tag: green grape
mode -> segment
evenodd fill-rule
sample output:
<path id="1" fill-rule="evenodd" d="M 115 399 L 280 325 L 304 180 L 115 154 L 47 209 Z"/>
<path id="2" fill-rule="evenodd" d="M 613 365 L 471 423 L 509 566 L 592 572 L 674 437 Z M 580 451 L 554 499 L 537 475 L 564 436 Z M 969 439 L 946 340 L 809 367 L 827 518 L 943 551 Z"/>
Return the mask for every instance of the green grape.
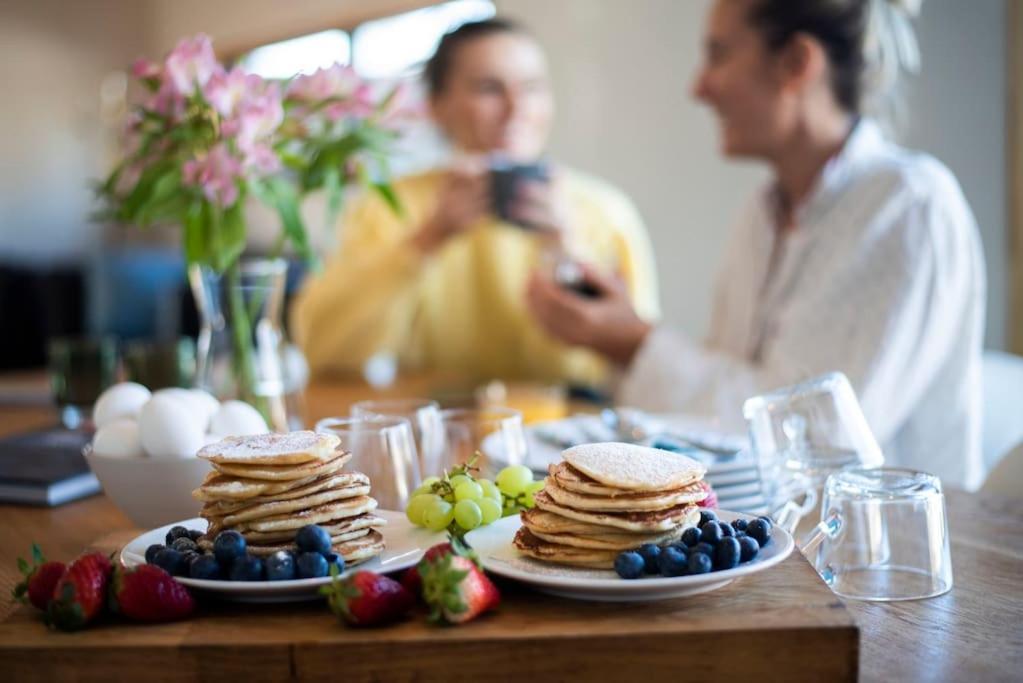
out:
<path id="1" fill-rule="evenodd" d="M 427 504 L 423 512 L 423 520 L 426 527 L 433 531 L 442 531 L 450 524 L 454 516 L 454 507 L 449 503 L 439 498 Z"/>
<path id="2" fill-rule="evenodd" d="M 480 500 L 483 496 L 483 489 L 478 483 L 471 481 L 462 482 L 454 489 L 454 495 L 456 502 L 467 500 Z"/>
<path id="3" fill-rule="evenodd" d="M 544 488 L 545 484 L 545 480 L 533 482 L 526 486 L 523 497 L 526 508 L 531 508 L 535 506 L 534 495 Z"/>
<path id="4" fill-rule="evenodd" d="M 492 523 L 502 516 L 502 504 L 488 497 L 476 502 L 482 514 L 482 522 L 484 525 Z"/>
<path id="5" fill-rule="evenodd" d="M 427 493 L 413 496 L 407 505 L 406 510 L 406 514 L 410 522 L 418 526 L 426 526 L 423 517 L 423 513 L 427 505 L 440 498 L 434 494 Z"/>
<path id="6" fill-rule="evenodd" d="M 461 484 L 465 482 L 473 482 L 472 478 L 468 476 L 463 474 L 453 476 L 450 480 L 450 483 L 453 489 L 458 487 Z"/>
<path id="7" fill-rule="evenodd" d="M 483 497 L 495 500 L 499 505 L 504 501 L 500 490 L 492 481 L 486 479 L 482 479 L 477 482 L 480 486 L 483 492 Z"/>
<path id="8" fill-rule="evenodd" d="M 496 482 L 501 491 L 509 496 L 516 497 L 521 494 L 524 490 L 533 480 L 531 469 L 523 465 L 514 465 L 503 469 L 497 474 Z"/>
<path id="9" fill-rule="evenodd" d="M 458 502 L 454 508 L 454 519 L 459 526 L 466 530 L 471 530 L 476 528 L 482 523 L 483 519 L 481 508 L 475 501 L 466 499 Z"/>
<path id="10" fill-rule="evenodd" d="M 431 476 L 423 480 L 420 487 L 430 487 L 434 484 L 439 482 L 440 478 L 435 476 Z"/>

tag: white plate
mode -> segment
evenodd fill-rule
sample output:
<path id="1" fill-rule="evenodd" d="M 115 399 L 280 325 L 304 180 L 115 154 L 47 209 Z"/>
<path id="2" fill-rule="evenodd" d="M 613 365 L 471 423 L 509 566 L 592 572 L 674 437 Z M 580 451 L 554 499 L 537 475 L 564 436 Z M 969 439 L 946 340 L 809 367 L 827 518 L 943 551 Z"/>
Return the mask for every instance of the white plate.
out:
<path id="1" fill-rule="evenodd" d="M 382 573 L 398 571 L 416 565 L 428 548 L 446 541 L 446 534 L 434 532 L 412 525 L 401 511 L 375 510 L 373 514 L 383 517 L 389 523 L 379 529 L 384 537 L 386 547 L 381 555 L 353 567 L 352 571 L 366 570 Z M 245 602 L 287 602 L 318 599 L 318 588 L 330 582 L 330 577 L 284 581 L 267 581 L 251 582 L 200 580 L 176 576 L 178 581 L 192 588 L 208 592 L 224 599 Z M 145 551 L 151 544 L 164 544 L 167 531 L 178 524 L 189 529 L 206 530 L 206 520 L 195 518 L 153 529 L 137 537 L 124 547 L 120 554 L 120 563 L 127 568 L 145 564 Z"/>
<path id="2" fill-rule="evenodd" d="M 756 558 L 733 569 L 680 577 L 661 577 L 653 576 L 632 580 L 621 579 L 614 571 L 577 568 L 541 562 L 520 554 L 511 543 L 521 523 L 519 516 L 510 516 L 466 534 L 466 540 L 477 552 L 486 570 L 500 576 L 528 583 L 540 591 L 563 597 L 586 600 L 616 602 L 661 600 L 696 594 L 721 588 L 737 578 L 762 571 L 783 561 L 792 551 L 794 544 L 792 536 L 776 526 L 772 531 L 772 541 L 759 552 Z M 741 517 L 749 519 L 753 517 L 732 512 L 717 510 L 720 520 L 731 521 Z"/>

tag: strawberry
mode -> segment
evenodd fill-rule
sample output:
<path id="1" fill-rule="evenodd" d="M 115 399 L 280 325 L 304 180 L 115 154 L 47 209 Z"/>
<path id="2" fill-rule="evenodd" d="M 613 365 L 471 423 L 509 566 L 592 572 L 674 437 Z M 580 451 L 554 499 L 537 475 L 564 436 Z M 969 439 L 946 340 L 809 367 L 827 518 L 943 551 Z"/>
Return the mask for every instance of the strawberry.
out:
<path id="1" fill-rule="evenodd" d="M 332 611 L 349 624 L 359 626 L 376 626 L 396 621 L 407 613 L 414 605 L 415 598 L 403 585 L 387 577 L 367 571 L 359 571 L 344 580 L 339 580 L 336 570 L 333 566 L 331 572 L 333 579 L 331 585 L 322 587 L 320 592 L 328 597 L 328 603 Z"/>
<path id="2" fill-rule="evenodd" d="M 472 558 L 457 554 L 449 554 L 437 559 L 421 562 L 419 568 L 423 586 L 422 590 L 423 598 L 431 608 L 430 619 L 434 621 L 442 620 L 457 624 L 466 622 L 498 606 L 500 599 L 499 591 Z"/>
<path id="3" fill-rule="evenodd" d="M 131 619 L 146 622 L 163 622 L 176 620 L 189 616 L 194 609 L 195 603 L 187 588 L 158 566 L 145 564 L 131 570 L 115 569 L 111 581 L 109 600 L 111 611 L 118 612 Z"/>
<path id="4" fill-rule="evenodd" d="M 18 568 L 25 577 L 24 581 L 17 584 L 12 592 L 13 597 L 22 602 L 27 601 L 38 609 L 45 611 L 51 599 L 57 582 L 67 569 L 63 562 L 47 562 L 43 556 L 41 550 L 37 544 L 33 544 L 31 550 L 33 563 L 31 567 L 24 559 L 18 558 Z"/>
<path id="5" fill-rule="evenodd" d="M 82 628 L 96 617 L 101 611 L 105 602 L 107 587 L 111 570 L 111 564 L 108 558 L 100 553 L 91 553 L 80 556 L 72 562 L 54 588 L 52 599 L 47 608 L 47 622 L 50 626 L 63 630 L 74 631 Z"/>
<path id="6" fill-rule="evenodd" d="M 473 550 L 461 539 L 451 535 L 450 542 L 435 545 L 427 550 L 418 564 L 410 568 L 402 575 L 401 584 L 415 596 L 422 596 L 422 582 L 420 574 L 420 567 L 425 562 L 431 562 L 450 554 L 458 554 L 469 558 L 479 566 L 481 566 L 477 556 Z"/>

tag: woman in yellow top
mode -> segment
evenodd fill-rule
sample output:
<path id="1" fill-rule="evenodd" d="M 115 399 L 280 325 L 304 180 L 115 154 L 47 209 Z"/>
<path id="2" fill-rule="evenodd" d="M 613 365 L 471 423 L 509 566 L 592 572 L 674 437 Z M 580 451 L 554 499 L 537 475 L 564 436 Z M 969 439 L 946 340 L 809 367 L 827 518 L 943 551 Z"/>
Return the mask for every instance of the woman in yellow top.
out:
<path id="1" fill-rule="evenodd" d="M 655 267 L 644 227 L 632 203 L 620 192 L 600 180 L 561 167 L 554 169 L 552 181 L 523 183 L 510 208 L 516 223 L 530 224 L 529 230 L 494 218 L 486 156 L 496 153 L 516 163 L 535 163 L 543 154 L 554 113 L 545 58 L 539 46 L 518 27 L 500 19 L 467 24 L 446 35 L 425 69 L 432 117 L 454 146 L 459 161 L 450 169 L 400 179 L 393 185 L 403 207 L 403 216 L 396 215 L 379 198 L 367 196 L 345 216 L 340 249 L 321 274 L 309 278 L 295 303 L 291 327 L 315 374 L 360 372 L 368 358 L 382 351 L 395 354 L 402 369 L 443 371 L 476 381 L 495 378 L 598 383 L 606 374 L 606 363 L 590 350 L 571 349 L 546 334 L 526 311 L 525 294 L 529 273 L 552 252 L 563 251 L 580 260 L 592 260 L 622 278 L 641 317 L 653 320 L 658 314 Z"/>

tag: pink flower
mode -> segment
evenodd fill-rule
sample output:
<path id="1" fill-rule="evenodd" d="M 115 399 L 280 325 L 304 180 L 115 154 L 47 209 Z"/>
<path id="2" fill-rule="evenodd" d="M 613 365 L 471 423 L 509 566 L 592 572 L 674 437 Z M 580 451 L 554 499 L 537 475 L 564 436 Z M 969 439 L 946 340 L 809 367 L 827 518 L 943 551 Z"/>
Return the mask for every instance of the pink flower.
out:
<path id="1" fill-rule="evenodd" d="M 309 102 L 316 102 L 333 98 L 339 98 L 344 99 L 353 98 L 361 91 L 367 87 L 365 83 L 351 67 L 347 67 L 337 63 L 327 68 L 321 68 L 312 74 L 299 76 L 289 84 L 286 97 L 290 100 Z"/>
<path id="2" fill-rule="evenodd" d="M 144 58 L 140 58 L 133 63 L 132 70 L 132 76 L 138 79 L 146 79 L 159 78 L 161 74 L 161 70 L 159 65 Z"/>
<path id="3" fill-rule="evenodd" d="M 224 143 L 218 143 L 204 155 L 185 163 L 182 170 L 183 184 L 200 187 L 208 200 L 225 208 L 232 206 L 237 201 L 239 192 L 236 181 L 242 176 L 242 162 L 232 155 Z"/>
<path id="4" fill-rule="evenodd" d="M 202 89 L 216 73 L 224 70 L 217 60 L 209 36 L 201 33 L 191 38 L 182 39 L 166 59 L 165 64 L 166 76 L 178 94 L 186 96 L 192 95 L 198 88 Z"/>
<path id="5" fill-rule="evenodd" d="M 144 108 L 170 118 L 175 119 L 180 118 L 184 113 L 186 107 L 185 98 L 175 87 L 171 81 L 165 79 L 154 94 L 149 97 L 144 104 Z"/>
<path id="6" fill-rule="evenodd" d="M 248 74 L 236 67 L 229 72 L 220 71 L 213 74 L 202 90 L 207 101 L 224 117 L 232 117 L 246 97 L 255 92 L 260 91 L 264 83 L 258 75 Z"/>
<path id="7" fill-rule="evenodd" d="M 281 169 L 280 159 L 271 147 L 265 144 L 254 144 L 243 153 L 243 164 L 246 169 L 258 175 L 268 175 Z"/>
<path id="8" fill-rule="evenodd" d="M 273 135 L 284 119 L 284 112 L 279 90 L 275 84 L 267 83 L 263 91 L 249 92 L 239 104 L 236 121 L 228 126 L 229 131 L 235 124 L 237 128 L 235 135 L 238 146 L 243 152 L 247 152 L 254 146 L 266 140 Z"/>

